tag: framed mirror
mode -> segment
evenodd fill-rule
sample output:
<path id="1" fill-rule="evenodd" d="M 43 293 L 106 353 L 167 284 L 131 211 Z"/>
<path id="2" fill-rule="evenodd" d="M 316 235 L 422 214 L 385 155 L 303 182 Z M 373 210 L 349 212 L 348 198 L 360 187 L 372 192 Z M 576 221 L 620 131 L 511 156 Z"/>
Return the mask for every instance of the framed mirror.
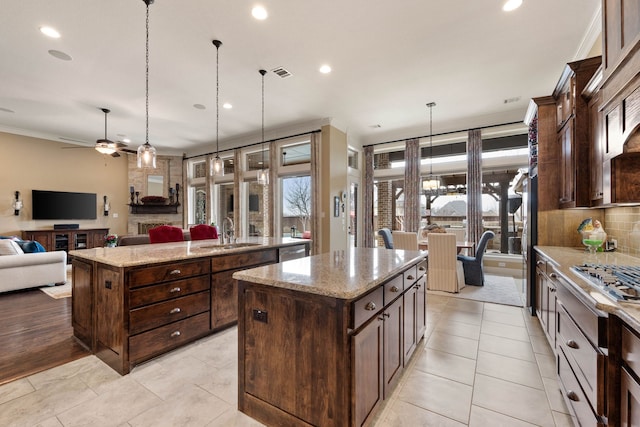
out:
<path id="1" fill-rule="evenodd" d="M 147 175 L 147 189 L 146 196 L 164 196 L 164 179 L 163 175 Z"/>

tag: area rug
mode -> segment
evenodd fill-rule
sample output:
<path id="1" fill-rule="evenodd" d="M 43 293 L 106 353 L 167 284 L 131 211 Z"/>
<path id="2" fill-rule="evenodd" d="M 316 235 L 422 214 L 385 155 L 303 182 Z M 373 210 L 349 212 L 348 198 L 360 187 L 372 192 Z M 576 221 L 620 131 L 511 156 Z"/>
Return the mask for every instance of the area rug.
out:
<path id="1" fill-rule="evenodd" d="M 65 285 L 51 286 L 45 286 L 38 288 L 43 292 L 49 296 L 55 299 L 67 298 L 71 297 L 72 293 L 72 283 L 71 265 L 67 269 L 67 277 Z"/>
<path id="2" fill-rule="evenodd" d="M 466 286 L 458 293 L 452 293 L 441 291 L 427 291 L 429 294 L 440 295 L 449 297 L 467 299 L 521 307 L 523 306 L 521 295 L 514 278 L 506 276 L 489 275 L 485 274 L 485 286 Z"/>

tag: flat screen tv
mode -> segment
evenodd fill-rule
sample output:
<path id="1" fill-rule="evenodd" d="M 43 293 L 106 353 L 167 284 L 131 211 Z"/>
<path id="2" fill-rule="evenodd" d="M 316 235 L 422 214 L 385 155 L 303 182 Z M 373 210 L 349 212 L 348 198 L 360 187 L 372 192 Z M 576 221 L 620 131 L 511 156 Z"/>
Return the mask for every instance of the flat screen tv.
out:
<path id="1" fill-rule="evenodd" d="M 93 220 L 97 219 L 97 199 L 95 193 L 62 192 L 58 191 L 54 191 L 32 190 L 32 219 L 37 220 Z"/>

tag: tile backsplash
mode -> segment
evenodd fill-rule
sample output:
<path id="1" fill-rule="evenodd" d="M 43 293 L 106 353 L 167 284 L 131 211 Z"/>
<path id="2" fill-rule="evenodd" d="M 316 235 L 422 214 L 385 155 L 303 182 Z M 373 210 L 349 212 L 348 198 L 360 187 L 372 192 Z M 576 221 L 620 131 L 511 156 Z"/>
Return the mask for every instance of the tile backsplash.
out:
<path id="1" fill-rule="evenodd" d="M 616 239 L 618 247 L 617 251 L 633 256 L 640 257 L 640 207 L 616 207 L 604 209 L 605 214 L 604 227 L 609 239 Z"/>

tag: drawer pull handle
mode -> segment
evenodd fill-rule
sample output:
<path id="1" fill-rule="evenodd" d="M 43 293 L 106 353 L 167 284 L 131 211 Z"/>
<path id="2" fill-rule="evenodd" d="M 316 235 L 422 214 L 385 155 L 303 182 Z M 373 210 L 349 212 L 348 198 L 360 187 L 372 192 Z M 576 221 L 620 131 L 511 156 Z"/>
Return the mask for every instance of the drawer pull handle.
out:
<path id="1" fill-rule="evenodd" d="M 182 310 L 178 307 L 177 307 L 170 310 L 170 314 L 174 314 L 182 312 L 180 311 Z"/>
<path id="2" fill-rule="evenodd" d="M 369 302 L 365 305 L 364 309 L 368 311 L 374 311 L 376 308 L 376 304 L 373 302 Z"/>
<path id="3" fill-rule="evenodd" d="M 390 290 L 392 292 L 397 293 L 399 290 L 400 289 L 396 286 L 392 286 Z"/>
<path id="4" fill-rule="evenodd" d="M 550 276 L 550 278 L 555 279 L 558 277 L 556 273 L 551 273 Z"/>
<path id="5" fill-rule="evenodd" d="M 181 288 L 179 287 L 175 287 L 171 289 L 170 292 L 171 293 L 181 292 Z"/>
<path id="6" fill-rule="evenodd" d="M 388 313 L 383 313 L 383 314 L 382 316 L 386 318 L 389 318 L 390 316 L 390 314 Z"/>
<path id="7" fill-rule="evenodd" d="M 567 346 L 573 349 L 579 349 L 579 347 L 578 343 L 573 340 L 568 340 L 566 344 L 567 344 Z"/>
<path id="8" fill-rule="evenodd" d="M 181 270 L 179 269 L 175 269 L 169 272 L 170 275 L 177 275 L 181 274 Z"/>
<path id="9" fill-rule="evenodd" d="M 181 334 L 181 332 L 179 331 L 175 331 L 169 336 L 174 337 L 179 337 Z"/>
<path id="10" fill-rule="evenodd" d="M 426 268 L 424 267 L 420 267 L 419 266 L 418 271 L 422 272 L 426 271 Z"/>
<path id="11" fill-rule="evenodd" d="M 414 280 L 414 277 L 412 275 L 408 275 L 407 278 L 409 280 Z"/>
<path id="12" fill-rule="evenodd" d="M 580 401 L 579 397 L 574 391 L 570 390 L 567 393 L 567 397 L 571 400 L 575 402 L 579 402 Z"/>
<path id="13" fill-rule="evenodd" d="M 556 292 L 557 289 L 555 287 L 549 286 L 549 292 Z"/>

